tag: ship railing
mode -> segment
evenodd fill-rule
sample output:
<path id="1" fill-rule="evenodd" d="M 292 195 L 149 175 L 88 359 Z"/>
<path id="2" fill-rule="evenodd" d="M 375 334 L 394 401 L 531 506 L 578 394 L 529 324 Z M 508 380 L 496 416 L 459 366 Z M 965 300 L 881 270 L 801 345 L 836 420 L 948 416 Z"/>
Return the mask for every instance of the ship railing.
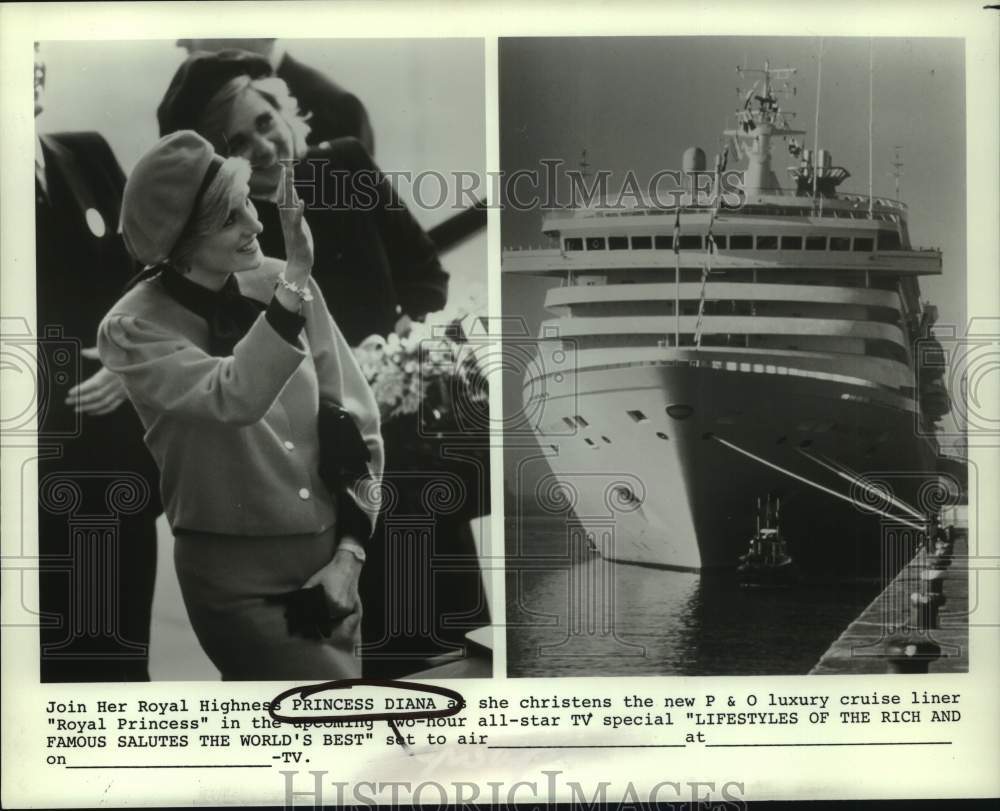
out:
<path id="1" fill-rule="evenodd" d="M 834 197 L 822 198 L 822 209 L 818 208 L 820 197 L 802 196 L 792 189 L 776 188 L 761 190 L 745 197 L 743 202 L 735 205 L 722 201 L 720 210 L 730 212 L 752 210 L 756 213 L 766 213 L 790 216 L 813 216 L 864 219 L 882 219 L 886 214 L 905 215 L 908 210 L 906 203 L 892 198 L 851 193 L 839 193 Z M 546 211 L 544 218 L 548 221 L 595 218 L 613 218 L 623 216 L 663 216 L 674 215 L 679 207 L 682 213 L 709 213 L 715 205 L 707 200 L 703 202 L 687 201 L 679 206 L 659 205 L 647 200 L 640 204 L 595 203 L 584 207 L 568 207 Z M 801 204 L 796 206 L 780 206 L 781 202 L 794 200 Z M 769 198 L 776 198 L 776 202 L 770 202 Z"/>

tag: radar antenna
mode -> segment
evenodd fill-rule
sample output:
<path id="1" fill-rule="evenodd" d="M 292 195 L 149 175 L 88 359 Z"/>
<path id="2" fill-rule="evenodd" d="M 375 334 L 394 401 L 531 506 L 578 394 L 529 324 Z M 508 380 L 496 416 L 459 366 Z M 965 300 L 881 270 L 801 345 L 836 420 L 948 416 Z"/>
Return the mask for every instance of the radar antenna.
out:
<path id="1" fill-rule="evenodd" d="M 771 169 L 770 140 L 775 137 L 787 138 L 805 133 L 792 127 L 790 121 L 795 114 L 782 111 L 778 97 L 796 95 L 796 88 L 790 81 L 797 71 L 792 67 L 772 68 L 766 60 L 762 69 L 737 67 L 737 73 L 741 79 L 753 80 L 748 90 L 736 89 L 742 104 L 736 112 L 736 126 L 723 134 L 731 139 L 737 159 L 747 158 L 749 163 L 744 182 L 745 191 L 752 193 L 765 193 L 781 188 Z M 793 149 L 799 148 L 796 141 Z"/>

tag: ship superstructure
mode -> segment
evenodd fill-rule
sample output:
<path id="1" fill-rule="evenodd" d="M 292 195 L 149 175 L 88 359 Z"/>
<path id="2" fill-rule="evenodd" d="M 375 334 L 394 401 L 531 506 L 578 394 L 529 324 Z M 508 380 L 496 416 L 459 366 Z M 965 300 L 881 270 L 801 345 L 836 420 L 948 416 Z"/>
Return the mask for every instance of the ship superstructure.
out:
<path id="1" fill-rule="evenodd" d="M 607 556 L 630 562 L 690 569 L 733 566 L 745 545 L 754 497 L 770 491 L 785 491 L 783 529 L 806 558 L 824 559 L 833 528 L 866 545 L 872 518 L 885 522 L 901 515 L 915 527 L 920 510 L 903 511 L 884 499 L 876 510 L 859 507 L 858 487 L 836 471 L 892 475 L 897 502 L 912 506 L 936 466 L 935 424 L 950 408 L 939 373 L 918 367 L 914 342 L 928 338 L 934 312 L 920 300 L 919 277 L 941 273 L 941 252 L 911 246 L 906 206 L 898 200 L 840 192 L 838 186 L 850 175 L 824 150 L 803 148 L 779 103 L 780 88 L 793 71 L 763 67 L 726 134 L 727 148 L 710 170 L 700 149 L 686 151 L 683 170 L 696 181 L 673 204 L 593 205 L 549 212 L 542 229 L 559 247 L 504 252 L 503 271 L 558 278 L 544 302 L 555 317 L 542 325 L 538 370 L 524 380 L 525 407 L 541 415 L 536 433 L 556 477 L 571 491 L 575 514 L 593 544 Z M 747 162 L 739 195 L 725 194 L 728 155 Z M 771 150 L 780 138 L 792 155 L 787 188 L 781 186 Z"/>

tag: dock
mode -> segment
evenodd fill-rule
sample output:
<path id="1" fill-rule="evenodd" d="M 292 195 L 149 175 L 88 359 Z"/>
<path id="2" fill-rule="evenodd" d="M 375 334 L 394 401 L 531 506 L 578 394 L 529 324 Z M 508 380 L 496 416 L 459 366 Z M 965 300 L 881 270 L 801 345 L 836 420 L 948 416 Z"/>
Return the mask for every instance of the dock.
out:
<path id="1" fill-rule="evenodd" d="M 893 672 L 917 672 L 948 673 L 968 671 L 969 572 L 967 522 L 959 518 L 954 525 L 954 545 L 943 565 L 934 549 L 922 548 L 863 612 L 847 628 L 826 652 L 809 673 L 818 675 L 877 674 Z M 936 611 L 914 609 L 914 595 L 922 595 L 925 606 L 928 592 L 941 594 L 943 601 Z M 914 657 L 916 666 L 902 670 L 897 669 L 900 654 Z M 941 650 L 937 653 L 932 649 L 935 645 Z"/>

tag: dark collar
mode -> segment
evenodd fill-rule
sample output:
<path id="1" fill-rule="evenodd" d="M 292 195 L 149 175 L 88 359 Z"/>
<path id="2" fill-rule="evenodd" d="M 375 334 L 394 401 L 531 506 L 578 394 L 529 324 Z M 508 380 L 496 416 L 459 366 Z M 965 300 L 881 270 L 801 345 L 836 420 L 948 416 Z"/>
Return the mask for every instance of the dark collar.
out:
<path id="1" fill-rule="evenodd" d="M 225 301 L 235 295 L 240 295 L 240 291 L 235 275 L 230 274 L 222 288 L 217 291 L 205 287 L 192 281 L 170 265 L 165 265 L 160 268 L 159 279 L 169 294 L 183 306 L 206 319 L 210 318 Z"/>
<path id="2" fill-rule="evenodd" d="M 209 331 L 209 353 L 218 356 L 227 356 L 231 354 L 235 345 L 247 332 L 261 312 L 266 309 L 266 304 L 241 294 L 235 275 L 230 275 L 221 289 L 214 291 L 193 282 L 169 265 L 161 265 L 158 277 L 166 292 L 180 304 L 206 321 Z"/>

